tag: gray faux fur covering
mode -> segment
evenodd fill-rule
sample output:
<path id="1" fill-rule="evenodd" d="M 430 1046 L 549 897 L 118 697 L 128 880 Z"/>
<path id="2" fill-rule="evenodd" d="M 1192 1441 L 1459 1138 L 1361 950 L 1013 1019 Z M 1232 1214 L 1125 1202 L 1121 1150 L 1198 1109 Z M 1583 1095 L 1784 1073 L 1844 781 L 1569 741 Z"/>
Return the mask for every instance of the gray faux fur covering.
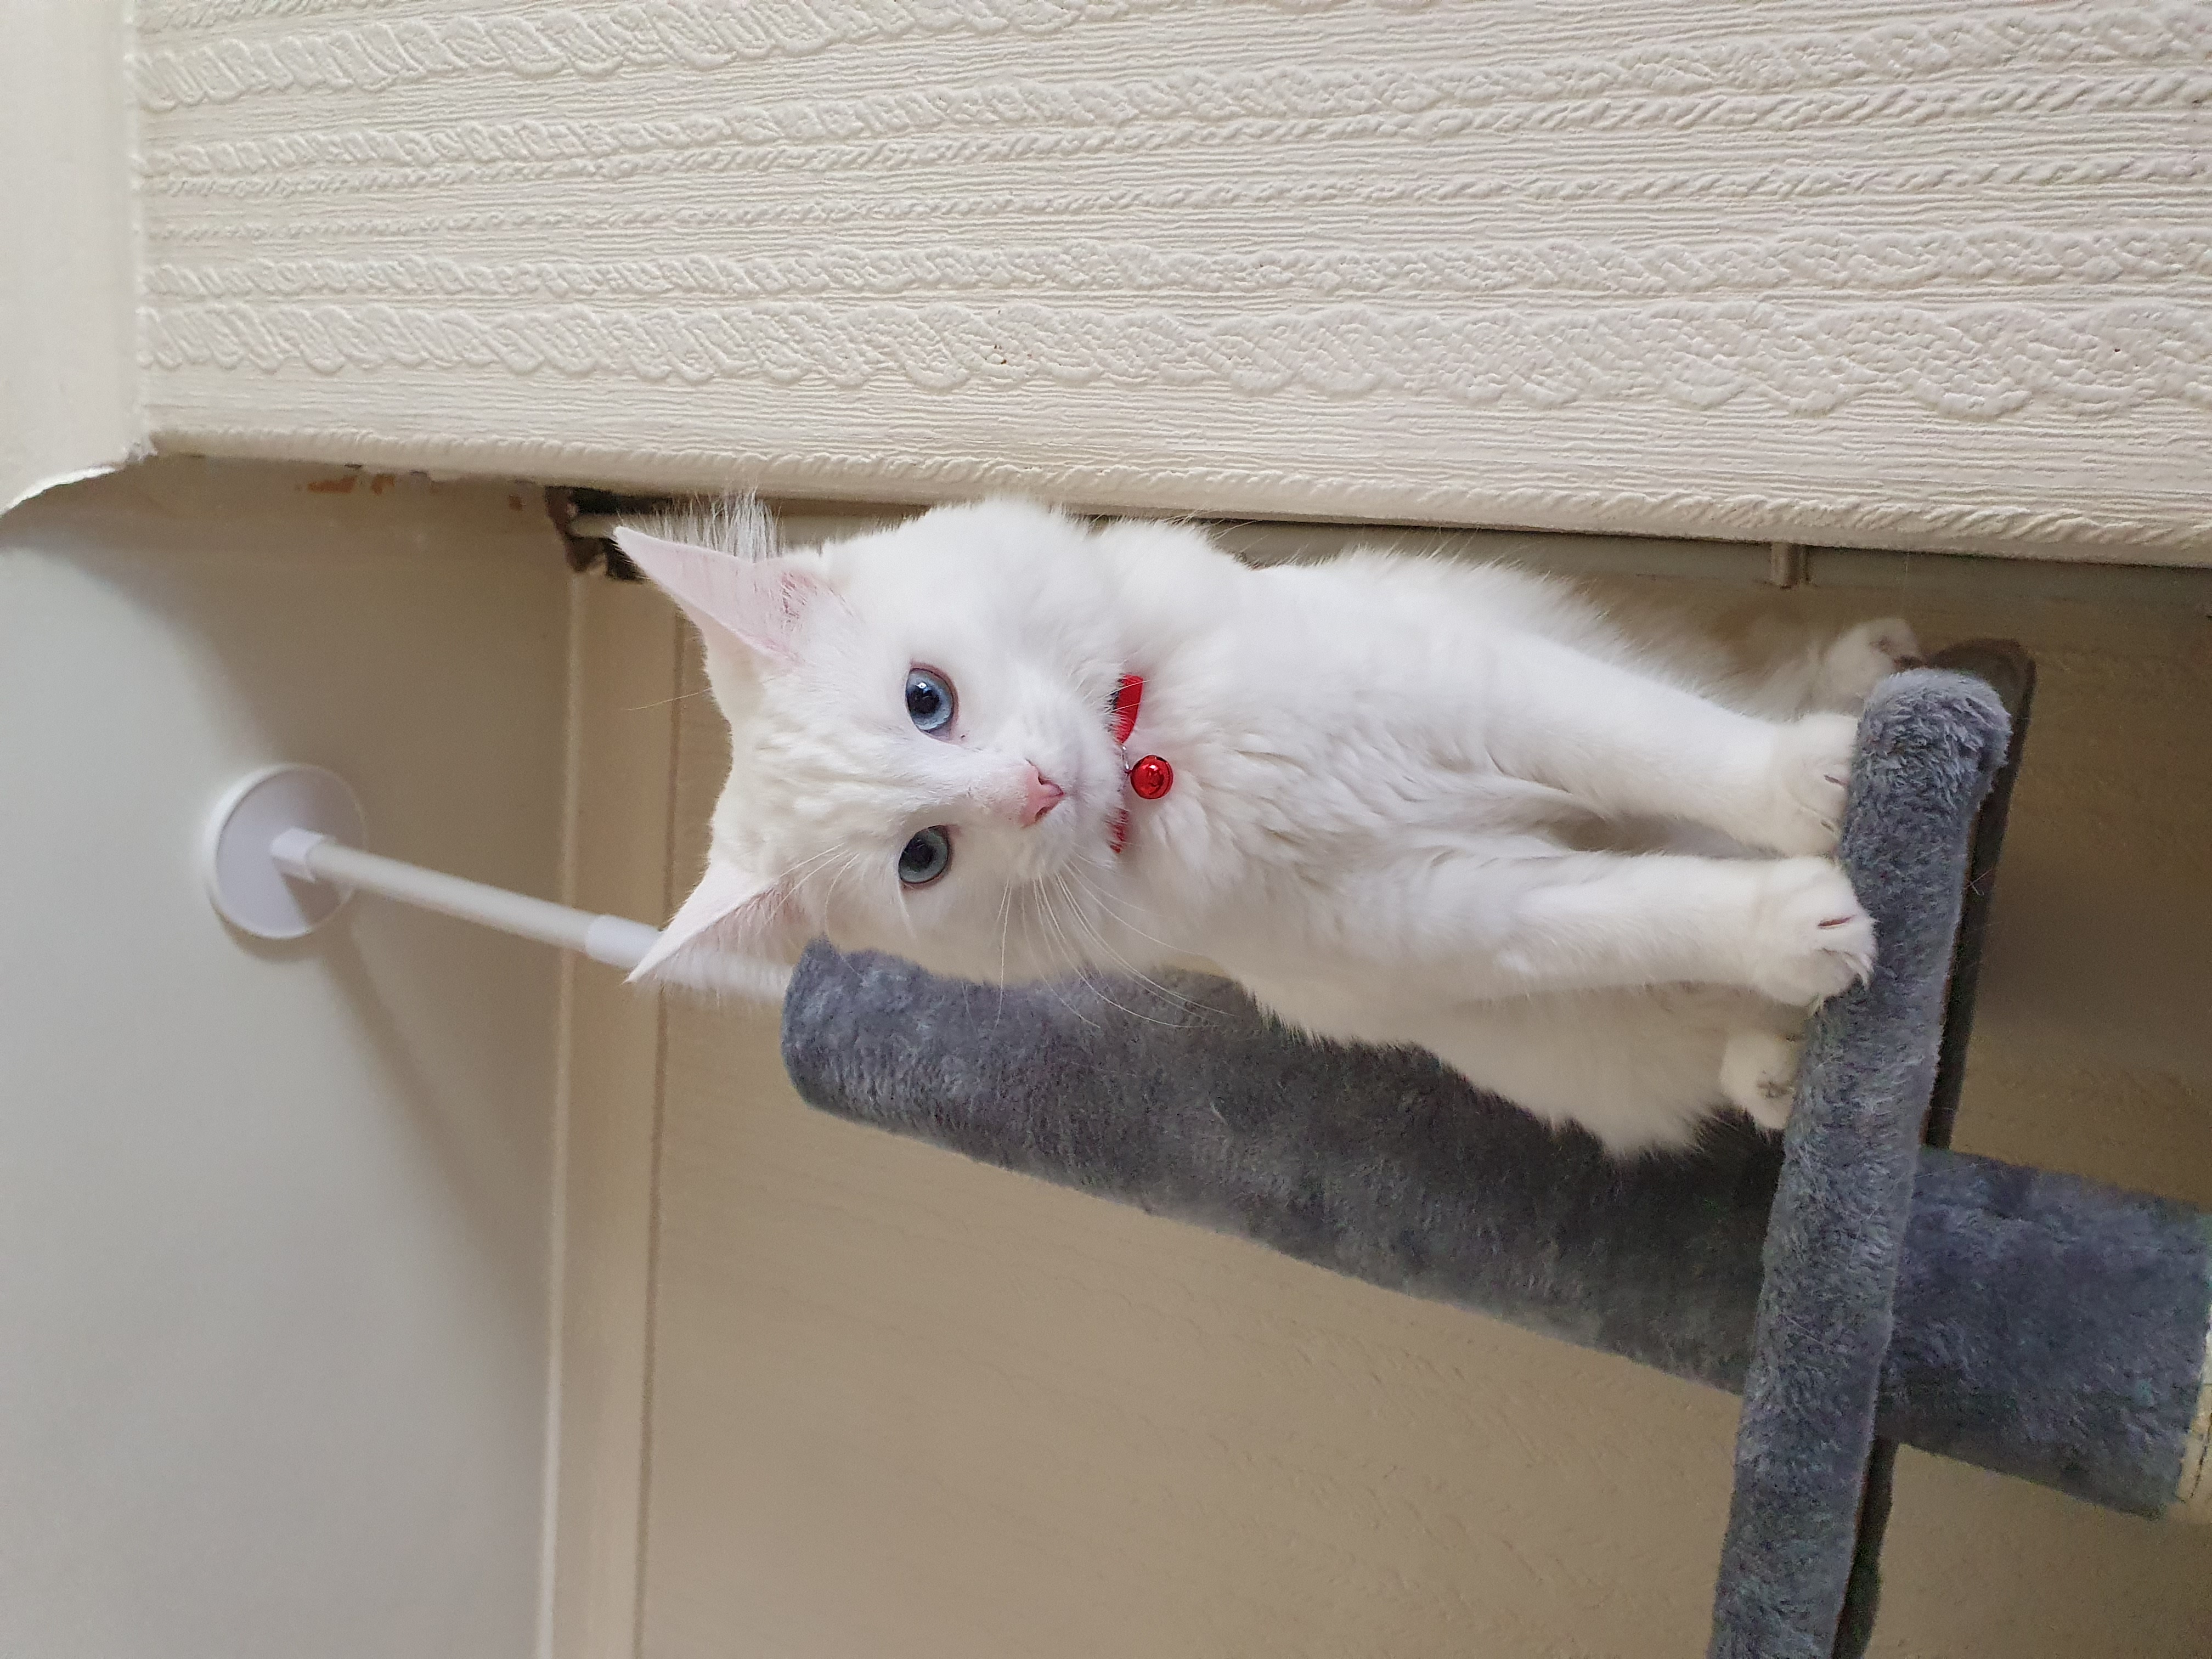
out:
<path id="1" fill-rule="evenodd" d="M 1976 813 L 2005 757 L 2010 722 L 1995 691 L 1966 675 L 1923 671 L 1893 677 L 1876 690 L 1862 720 L 1839 854 L 1875 921 L 1880 959 L 1872 980 L 1821 1006 L 1810 1030 L 1763 1250 L 1765 1270 L 1735 1456 L 1735 1482 L 1716 1600 L 1711 1659 L 1826 1659 L 1833 1652 L 1856 1540 L 1880 1380 L 1942 1036 L 1944 1004 Z"/>
<path id="2" fill-rule="evenodd" d="M 840 955 L 819 945 L 806 957 L 785 1007 L 785 1057 L 801 1095 L 819 1108 L 1007 1168 L 1236 1236 L 1396 1291 L 1442 1301 L 1720 1388 L 1740 1391 L 1749 1364 L 1766 1217 L 1780 1166 L 1780 1142 L 1740 1119 L 1717 1124 L 1698 1155 L 1613 1163 L 1583 1133 L 1552 1131 L 1418 1054 L 1352 1049 L 1290 1037 L 1220 981 L 1182 981 L 1189 1005 L 1132 1003 L 1129 986 L 1014 994 L 945 981 L 891 958 Z M 2212 1237 L 2198 1211 L 2061 1175 L 1932 1150 L 1923 1153 L 1875 1414 L 1878 1429 L 1900 1441 L 2146 1516 L 2160 1514 L 2174 1492 L 2196 1391 L 2212 1285 Z"/>
<path id="3" fill-rule="evenodd" d="M 2198 1385 L 2212 1287 L 2212 1233 L 2197 1211 L 2073 1178 L 1916 1146 L 1936 1043 L 1964 836 L 2002 720 L 1974 682 L 1927 672 L 1892 680 L 1869 710 L 1844 853 L 1882 940 L 1876 980 L 1823 1013 L 1802 1085 L 1786 1179 L 1780 1141 L 1735 1117 L 1715 1123 L 1697 1153 L 1611 1161 L 1580 1131 L 1553 1131 L 1420 1054 L 1316 1042 L 1281 1030 L 1224 982 L 1185 978 L 1165 994 L 1123 981 L 1006 990 L 939 980 L 897 960 L 811 949 L 784 1005 L 784 1059 L 800 1095 L 820 1109 L 1259 1243 L 1394 1290 L 1448 1302 L 1717 1387 L 1753 1390 L 1714 1636 L 1719 1653 L 1826 1652 L 1851 1551 L 1848 1521 L 1873 1431 L 2134 1513 L 2157 1516 L 2173 1494 Z"/>

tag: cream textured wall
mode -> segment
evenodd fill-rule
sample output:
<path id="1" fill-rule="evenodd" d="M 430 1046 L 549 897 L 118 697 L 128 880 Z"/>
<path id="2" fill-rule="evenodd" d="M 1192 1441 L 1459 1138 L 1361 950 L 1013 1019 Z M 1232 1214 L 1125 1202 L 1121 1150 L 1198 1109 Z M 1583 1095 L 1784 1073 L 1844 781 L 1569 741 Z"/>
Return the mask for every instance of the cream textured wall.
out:
<path id="1" fill-rule="evenodd" d="M 556 1043 L 556 964 L 550 952 L 447 921 L 361 902 L 313 940 L 249 945 L 221 925 L 200 887 L 197 843 L 207 812 L 237 775 L 280 758 L 335 766 L 359 789 L 380 850 L 544 893 L 559 876 L 568 574 L 535 498 L 498 488 L 172 460 L 52 492 L 0 520 L 0 1654 L 44 1659 L 522 1659 L 538 1625 Z"/>
<path id="2" fill-rule="evenodd" d="M 144 0 L 137 9 L 142 389 L 149 431 L 166 447 L 465 467 L 551 478 L 689 486 L 743 480 L 792 493 L 913 500 L 1013 486 L 1091 505 L 2200 561 L 2212 557 L 2212 173 L 2203 154 L 2212 7 L 2142 0 L 1949 7 L 1919 0 L 1661 0 L 1621 7 L 1449 0 L 877 0 L 538 7 L 480 0 Z"/>
<path id="3" fill-rule="evenodd" d="M 641 1628 L 644 1655 L 1100 1659 L 1384 1659 L 1547 1654 L 1628 1659 L 1701 1653 L 1727 1495 L 1735 1409 L 1730 1398 L 806 1111 L 782 1079 L 771 1022 L 672 1001 L 665 1016 Z M 2028 641 L 2045 675 L 2001 882 L 1960 1144 L 2212 1205 L 2212 1036 L 2202 942 L 2212 931 L 2212 753 L 2201 726 L 2212 691 L 2212 592 L 2151 583 L 2140 604 L 2003 597 L 2004 567 L 1816 553 L 1813 587 L 1772 600 L 1842 618 L 1904 608 L 1934 641 L 1997 632 Z M 1887 1659 L 2199 1659 L 2212 1623 L 2212 1532 L 2142 1522 L 1911 1452 L 1902 1460 L 1877 1653 Z M 724 751 L 710 705 L 681 702 L 678 867 L 694 868 Z M 1735 604 L 1755 586 L 1616 579 L 1605 591 Z M 1571 544 L 1559 552 L 1588 568 L 1631 567 L 1648 549 Z"/>

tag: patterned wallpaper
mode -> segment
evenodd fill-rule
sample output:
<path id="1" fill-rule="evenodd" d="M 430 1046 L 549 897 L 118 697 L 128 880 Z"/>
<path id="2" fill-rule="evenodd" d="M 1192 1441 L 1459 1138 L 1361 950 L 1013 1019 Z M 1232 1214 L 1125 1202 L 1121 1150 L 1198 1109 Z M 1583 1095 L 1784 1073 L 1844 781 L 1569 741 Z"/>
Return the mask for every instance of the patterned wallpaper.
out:
<path id="1" fill-rule="evenodd" d="M 1011 488 L 1093 506 L 2212 560 L 2212 6 L 2032 3 L 1966 9 L 1866 0 L 1652 0 L 1613 7 L 1522 0 L 660 0 L 567 6 L 361 0 L 142 0 L 138 9 L 143 374 L 156 438 L 180 448 L 524 471 L 547 479 L 922 499 Z"/>

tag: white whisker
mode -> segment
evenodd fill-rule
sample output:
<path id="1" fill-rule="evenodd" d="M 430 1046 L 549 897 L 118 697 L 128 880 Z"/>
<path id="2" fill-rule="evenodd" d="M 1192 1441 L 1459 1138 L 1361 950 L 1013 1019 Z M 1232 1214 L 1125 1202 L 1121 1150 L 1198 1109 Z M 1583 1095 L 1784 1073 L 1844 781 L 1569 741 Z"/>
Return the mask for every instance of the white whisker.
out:
<path id="1" fill-rule="evenodd" d="M 1175 1021 L 1160 1018 L 1127 1006 L 1110 994 L 1104 985 L 1091 977 L 1091 963 L 1079 956 L 1079 979 L 1087 990 L 1108 1006 L 1132 1018 L 1162 1024 L 1174 1024 Z M 1072 918 L 1085 927 L 1104 950 L 1105 954 L 1117 957 L 1097 935 L 1097 929 L 1083 912 L 1078 896 L 1073 892 L 1065 871 L 1053 877 L 1054 890 L 1068 902 Z M 1131 977 L 1173 998 L 1173 994 L 1157 986 L 1146 976 L 1129 969 L 1124 960 L 1121 963 L 1126 977 Z"/>
<path id="2" fill-rule="evenodd" d="M 1101 1029 L 1097 1021 L 1091 1018 L 1068 998 L 1060 980 L 1054 977 L 1043 982 L 1064 1009 L 1093 1029 Z M 1039 906 L 1031 914 L 1033 917 L 1041 917 L 1052 927 L 1056 937 L 1060 934 L 1057 921 L 1052 914 L 1048 894 L 1042 888 L 1032 887 L 1030 890 L 1036 895 Z M 1066 949 L 1064 939 L 1060 940 L 1062 951 Z"/>

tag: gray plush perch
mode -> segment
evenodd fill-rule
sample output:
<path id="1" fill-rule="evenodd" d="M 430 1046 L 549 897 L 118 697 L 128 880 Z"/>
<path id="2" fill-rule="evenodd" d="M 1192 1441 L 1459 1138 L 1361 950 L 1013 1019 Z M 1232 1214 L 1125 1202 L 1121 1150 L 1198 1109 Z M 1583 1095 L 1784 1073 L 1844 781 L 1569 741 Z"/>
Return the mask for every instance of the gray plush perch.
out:
<path id="1" fill-rule="evenodd" d="M 1881 963 L 1873 982 L 1828 1006 L 1816 1022 L 1785 1147 L 1740 1119 L 1717 1124 L 1697 1153 L 1613 1163 L 1579 1130 L 1553 1131 L 1419 1054 L 1314 1042 L 1280 1030 L 1224 982 L 1188 979 L 1169 997 L 1127 983 L 1006 991 L 937 980 L 899 961 L 811 950 L 784 1006 L 784 1058 L 800 1095 L 821 1109 L 1264 1244 L 1307 1261 L 1747 1394 L 1712 1643 L 1715 1656 L 1826 1656 L 1863 1650 L 1888 1468 L 1877 1434 L 2141 1515 L 2212 1518 L 2203 1405 L 2212 1296 L 2212 1226 L 2185 1206 L 1919 1145 L 1934 1087 L 1940 1130 L 1949 1103 L 1971 1003 L 1971 951 L 1954 975 L 1953 944 L 1970 869 L 1985 889 L 1992 845 L 1973 851 L 1975 814 L 2005 750 L 2006 711 L 1978 678 L 1923 670 L 1887 682 L 1865 715 L 1842 855 L 1880 930 Z"/>

